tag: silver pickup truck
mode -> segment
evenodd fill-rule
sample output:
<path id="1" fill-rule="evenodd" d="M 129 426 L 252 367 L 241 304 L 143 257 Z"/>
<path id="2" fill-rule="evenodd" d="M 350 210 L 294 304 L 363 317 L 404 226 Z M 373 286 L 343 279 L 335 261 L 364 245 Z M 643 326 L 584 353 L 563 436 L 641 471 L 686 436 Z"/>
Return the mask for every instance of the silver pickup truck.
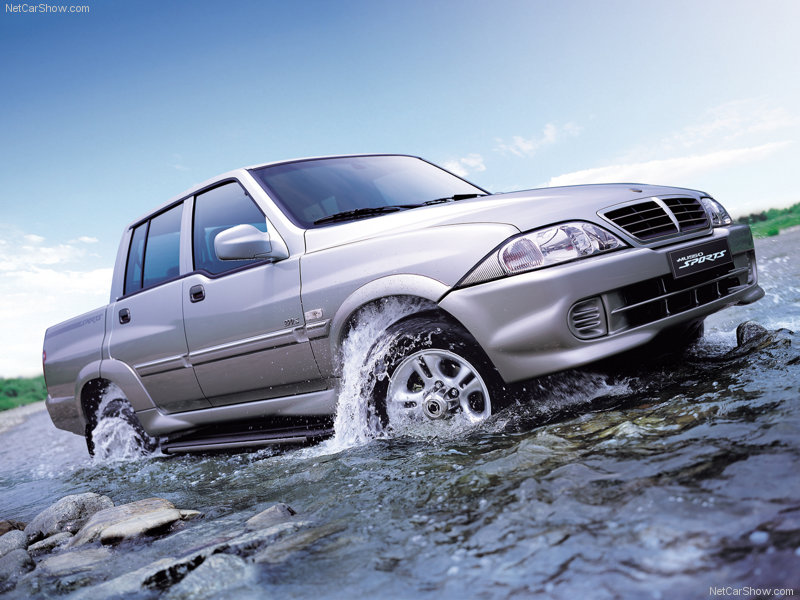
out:
<path id="1" fill-rule="evenodd" d="M 198 451 L 296 442 L 330 435 L 337 404 L 343 341 L 363 310 L 399 298 L 415 310 L 389 326 L 372 348 L 370 413 L 386 428 L 399 416 L 420 420 L 484 419 L 501 405 L 511 384 L 668 340 L 688 344 L 702 334 L 703 319 L 715 311 L 761 298 L 750 227 L 734 225 L 723 207 L 704 192 L 636 184 L 590 185 L 492 194 L 420 158 L 401 155 L 359 155 L 285 161 L 231 171 L 187 191 L 126 227 L 117 255 L 109 305 L 49 328 L 43 344 L 48 411 L 57 427 L 86 436 L 91 454 L 93 430 L 104 417 L 123 417 L 151 448 L 156 439 L 164 452 Z"/>

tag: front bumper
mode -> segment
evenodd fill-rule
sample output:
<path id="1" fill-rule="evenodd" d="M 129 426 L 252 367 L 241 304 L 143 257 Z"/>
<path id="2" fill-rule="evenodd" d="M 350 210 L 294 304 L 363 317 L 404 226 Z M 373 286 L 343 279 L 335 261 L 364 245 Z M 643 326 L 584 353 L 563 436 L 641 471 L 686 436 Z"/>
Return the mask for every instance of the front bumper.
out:
<path id="1" fill-rule="evenodd" d="M 586 364 L 645 344 L 670 327 L 701 319 L 728 306 L 753 302 L 765 295 L 758 283 L 752 236 L 747 225 L 715 229 L 711 236 L 657 248 L 636 247 L 452 291 L 440 301 L 440 306 L 463 324 L 475 338 L 507 382 L 519 381 Z M 667 254 L 675 250 L 688 249 L 710 240 L 726 238 L 734 261 L 729 266 L 705 271 L 686 280 L 673 278 Z M 577 304 L 586 302 L 596 304 L 604 322 L 605 332 L 592 339 L 580 339 L 575 333 L 574 315 L 570 311 Z"/>

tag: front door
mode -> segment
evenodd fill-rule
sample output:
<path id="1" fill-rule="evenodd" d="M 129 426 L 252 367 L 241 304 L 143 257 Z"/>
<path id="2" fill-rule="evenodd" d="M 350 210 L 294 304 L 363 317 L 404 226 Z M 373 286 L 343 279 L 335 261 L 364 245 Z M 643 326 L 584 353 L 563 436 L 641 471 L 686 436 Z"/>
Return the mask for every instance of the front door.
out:
<path id="1" fill-rule="evenodd" d="M 190 361 L 203 392 L 214 406 L 292 395 L 319 390 L 325 387 L 308 341 L 302 333 L 304 321 L 300 297 L 299 257 L 293 257 L 274 263 L 262 260 L 224 261 L 218 259 L 214 251 L 214 239 L 221 231 L 240 224 L 251 224 L 263 231 L 267 228 L 265 216 L 237 182 L 229 182 L 196 196 L 194 201 L 193 244 L 194 273 L 183 280 L 183 299 L 184 321 Z"/>

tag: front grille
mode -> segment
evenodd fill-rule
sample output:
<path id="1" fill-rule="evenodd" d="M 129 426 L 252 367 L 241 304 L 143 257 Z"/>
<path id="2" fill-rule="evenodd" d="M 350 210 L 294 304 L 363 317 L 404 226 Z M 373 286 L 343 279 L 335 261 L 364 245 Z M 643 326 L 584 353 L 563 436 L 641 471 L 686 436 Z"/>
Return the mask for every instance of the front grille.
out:
<path id="1" fill-rule="evenodd" d="M 708 228 L 709 224 L 708 216 L 701 203 L 697 200 L 693 198 L 669 198 L 664 200 L 664 202 L 674 215 L 679 224 L 681 232 L 687 232 L 703 230 Z"/>
<path id="2" fill-rule="evenodd" d="M 674 198 L 645 200 L 603 213 L 606 218 L 635 238 L 644 241 L 707 229 L 709 225 L 708 217 L 700 202 L 696 198 L 684 197 Z"/>
<path id="3" fill-rule="evenodd" d="M 687 277 L 675 278 L 671 274 L 643 281 L 606 294 L 606 300 L 610 308 L 609 321 L 609 332 L 615 333 L 643 325 L 699 307 L 734 293 L 754 281 L 753 265 L 748 253 L 736 257 L 735 262 Z"/>
<path id="4" fill-rule="evenodd" d="M 574 304 L 569 311 L 567 321 L 570 329 L 577 338 L 587 340 L 619 333 L 694 309 L 731 295 L 754 283 L 756 279 L 754 253 L 747 252 L 733 256 L 733 262 L 689 276 L 677 278 L 670 274 L 652 278 L 606 292 L 598 296 L 582 300 Z"/>

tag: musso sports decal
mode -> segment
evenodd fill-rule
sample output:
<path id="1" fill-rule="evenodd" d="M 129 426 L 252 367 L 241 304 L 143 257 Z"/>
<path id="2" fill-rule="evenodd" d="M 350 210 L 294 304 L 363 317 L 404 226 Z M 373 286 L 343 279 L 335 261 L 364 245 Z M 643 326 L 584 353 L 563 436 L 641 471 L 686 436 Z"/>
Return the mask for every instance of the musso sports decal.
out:
<path id="1" fill-rule="evenodd" d="M 711 254 L 705 254 L 701 252 L 684 257 L 676 259 L 679 269 L 684 269 L 703 262 L 710 261 L 712 262 L 724 257 L 727 255 L 727 250 L 722 250 Z"/>
<path id="2" fill-rule="evenodd" d="M 732 261 L 726 239 L 719 239 L 691 248 L 670 252 L 668 256 L 673 274 L 676 278 L 688 275 L 729 263 Z"/>

